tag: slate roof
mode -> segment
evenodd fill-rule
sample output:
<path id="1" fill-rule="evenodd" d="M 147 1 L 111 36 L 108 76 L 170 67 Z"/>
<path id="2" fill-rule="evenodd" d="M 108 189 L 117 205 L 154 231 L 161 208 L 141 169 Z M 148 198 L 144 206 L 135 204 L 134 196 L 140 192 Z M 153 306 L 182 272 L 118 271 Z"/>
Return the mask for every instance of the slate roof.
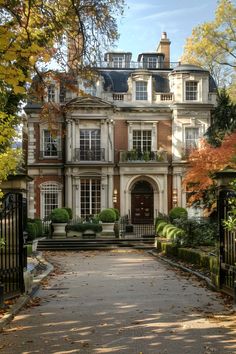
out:
<path id="1" fill-rule="evenodd" d="M 105 70 L 107 71 L 102 71 L 99 73 L 103 76 L 104 80 L 104 90 L 107 91 L 115 92 L 119 93 L 123 93 L 128 91 L 128 80 L 133 70 L 122 70 L 118 71 L 114 70 Z M 155 90 L 158 92 L 169 92 L 169 86 L 168 73 L 152 73 L 152 77 L 154 78 L 155 82 Z"/>

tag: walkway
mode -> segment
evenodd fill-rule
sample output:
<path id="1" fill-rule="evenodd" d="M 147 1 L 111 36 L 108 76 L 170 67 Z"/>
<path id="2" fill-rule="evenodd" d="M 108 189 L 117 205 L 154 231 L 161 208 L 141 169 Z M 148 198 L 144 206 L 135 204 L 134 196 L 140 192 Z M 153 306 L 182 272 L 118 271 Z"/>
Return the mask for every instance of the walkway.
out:
<path id="1" fill-rule="evenodd" d="M 216 353 L 221 354 L 236 353 L 236 327 L 232 321 L 228 322 L 228 318 L 221 315 L 226 309 L 222 297 L 200 285 L 198 280 L 177 270 L 173 270 L 144 251 L 122 249 L 108 252 L 71 252 L 49 253 L 50 260 L 59 266 L 37 294 L 29 307 L 21 311 L 10 325 L 0 336 L 0 353 L 7 354 L 72 354 L 76 353 L 91 354 L 95 353 L 150 354 L 207 354 Z"/>

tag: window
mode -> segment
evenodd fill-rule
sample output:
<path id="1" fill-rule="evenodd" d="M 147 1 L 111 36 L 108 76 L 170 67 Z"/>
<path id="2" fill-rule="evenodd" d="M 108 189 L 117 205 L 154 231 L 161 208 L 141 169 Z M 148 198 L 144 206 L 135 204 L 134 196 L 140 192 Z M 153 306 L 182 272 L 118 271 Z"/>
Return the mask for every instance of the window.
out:
<path id="1" fill-rule="evenodd" d="M 136 84 L 136 100 L 147 100 L 147 82 L 145 81 L 137 81 Z"/>
<path id="2" fill-rule="evenodd" d="M 51 214 L 52 210 L 59 207 L 61 198 L 61 189 L 59 185 L 55 183 L 48 183 L 50 184 L 45 184 L 41 186 L 41 215 L 44 220 Z"/>
<path id="3" fill-rule="evenodd" d="M 140 152 L 149 151 L 151 151 L 152 135 L 152 134 L 151 130 L 134 130 L 133 133 L 133 149 Z"/>
<path id="4" fill-rule="evenodd" d="M 101 180 L 99 179 L 81 179 L 81 189 L 80 193 L 81 193 L 80 197 L 81 201 L 81 215 L 82 217 L 86 217 L 90 215 L 94 215 L 99 213 L 100 212 L 101 204 L 100 199 L 101 201 Z"/>
<path id="5" fill-rule="evenodd" d="M 194 81 L 187 81 L 186 84 L 186 90 L 185 94 L 186 96 L 186 100 L 189 100 L 194 101 L 198 99 L 198 82 Z"/>
<path id="6" fill-rule="evenodd" d="M 148 57 L 148 63 L 147 61 L 148 67 L 149 68 L 156 68 L 157 66 L 157 58 L 153 57 Z"/>
<path id="7" fill-rule="evenodd" d="M 55 102 L 55 86 L 56 85 L 52 84 L 48 86 L 48 102 Z"/>
<path id="8" fill-rule="evenodd" d="M 51 134 L 52 133 L 48 130 L 44 130 L 43 133 L 43 156 L 46 157 L 57 157 L 58 155 L 58 137 Z"/>
<path id="9" fill-rule="evenodd" d="M 88 160 L 96 161 L 100 161 L 101 159 L 101 155 L 100 140 L 101 142 L 100 134 L 100 130 L 98 129 L 92 129 L 94 130 L 88 129 L 81 129 L 80 132 L 80 160 L 83 161 L 90 161 Z"/>
<path id="10" fill-rule="evenodd" d="M 113 60 L 113 67 L 116 68 L 122 68 L 123 66 L 123 57 L 114 57 Z"/>
<path id="11" fill-rule="evenodd" d="M 191 127 L 186 127 L 185 130 L 185 151 L 186 155 L 188 155 L 192 149 L 193 149 L 198 147 L 199 135 L 199 128 Z"/>

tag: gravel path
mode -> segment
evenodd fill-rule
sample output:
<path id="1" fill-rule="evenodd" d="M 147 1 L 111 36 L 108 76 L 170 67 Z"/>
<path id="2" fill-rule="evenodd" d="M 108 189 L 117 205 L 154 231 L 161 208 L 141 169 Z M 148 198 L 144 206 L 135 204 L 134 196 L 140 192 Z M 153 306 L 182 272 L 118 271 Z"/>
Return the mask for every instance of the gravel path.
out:
<path id="1" fill-rule="evenodd" d="M 228 308 L 225 304 L 222 296 L 207 289 L 194 277 L 171 268 L 145 252 L 124 249 L 112 252 L 69 252 L 47 253 L 49 260 L 57 265 L 56 270 L 44 283 L 29 305 L 18 314 L 10 325 L 0 335 L 0 353 L 7 354 L 64 354 L 85 353 L 178 354 L 207 354 L 216 353 L 221 354 L 236 353 L 236 328 L 235 315 L 227 315 Z"/>

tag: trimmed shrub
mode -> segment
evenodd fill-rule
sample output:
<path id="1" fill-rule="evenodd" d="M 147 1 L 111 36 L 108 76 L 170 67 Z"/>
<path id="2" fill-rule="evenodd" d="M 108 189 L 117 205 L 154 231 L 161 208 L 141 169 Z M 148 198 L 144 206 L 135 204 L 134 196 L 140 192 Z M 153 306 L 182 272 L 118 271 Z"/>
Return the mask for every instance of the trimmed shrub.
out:
<path id="1" fill-rule="evenodd" d="M 56 208 L 51 212 L 50 216 L 50 220 L 53 222 L 51 223 L 67 223 L 69 220 L 69 215 L 67 211 L 63 208 Z"/>
<path id="2" fill-rule="evenodd" d="M 68 225 L 67 228 L 68 231 L 71 231 L 84 232 L 88 230 L 90 230 L 96 232 L 101 232 L 102 230 L 102 225 L 97 223 L 78 223 L 76 224 Z"/>
<path id="3" fill-rule="evenodd" d="M 188 215 L 187 210 L 185 208 L 179 207 L 174 207 L 176 208 L 171 209 L 169 213 L 169 217 L 171 221 L 172 221 L 176 219 L 187 219 Z"/>
<path id="4" fill-rule="evenodd" d="M 69 216 L 70 221 L 73 217 L 73 214 L 72 209 L 67 207 L 63 207 L 62 209 L 65 209 L 67 212 Z"/>
<path id="5" fill-rule="evenodd" d="M 162 236 L 162 231 L 165 225 L 166 226 L 168 223 L 165 221 L 161 221 L 157 223 L 156 232 L 157 234 Z"/>
<path id="6" fill-rule="evenodd" d="M 36 239 L 37 235 L 37 225 L 34 223 L 28 222 L 26 226 L 26 230 L 28 234 L 28 240 L 30 241 L 34 241 L 32 240 Z"/>
<path id="7" fill-rule="evenodd" d="M 107 208 L 107 209 L 102 210 L 99 215 L 99 218 L 102 222 L 107 223 L 112 223 L 116 221 L 116 215 L 115 211 L 111 208 Z"/>
<path id="8" fill-rule="evenodd" d="M 42 220 L 40 219 L 34 219 L 33 222 L 34 223 L 37 225 L 37 237 L 42 237 L 43 233 L 43 227 Z"/>
<path id="9" fill-rule="evenodd" d="M 110 208 L 115 212 L 116 216 L 116 221 L 118 221 L 120 217 L 120 213 L 118 209 L 116 208 Z"/>

